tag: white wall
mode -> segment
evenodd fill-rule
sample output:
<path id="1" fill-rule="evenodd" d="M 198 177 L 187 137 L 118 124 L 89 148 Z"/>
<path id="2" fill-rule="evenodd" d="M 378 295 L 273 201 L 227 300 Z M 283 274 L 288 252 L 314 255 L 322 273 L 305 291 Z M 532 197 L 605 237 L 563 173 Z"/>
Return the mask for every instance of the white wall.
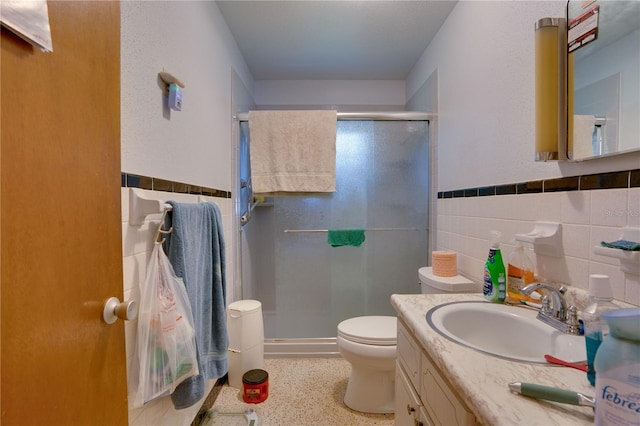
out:
<path id="1" fill-rule="evenodd" d="M 407 78 L 407 100 L 437 68 L 439 79 L 439 128 L 438 153 L 440 166 L 438 179 L 440 191 L 534 180 L 552 177 L 583 175 L 607 171 L 635 169 L 640 163 L 640 153 L 621 158 L 598 159 L 584 163 L 534 162 L 534 24 L 539 18 L 547 16 L 564 16 L 566 1 L 460 1 Z M 476 172 L 468 171 L 471 164 Z"/>
<path id="2" fill-rule="evenodd" d="M 253 79 L 215 2 L 209 1 L 126 1 L 121 4 L 121 25 L 122 171 L 229 191 L 233 189 L 231 179 L 231 98 L 232 68 L 236 71 L 249 90 L 253 90 Z M 157 74 L 165 68 L 184 82 L 182 111 L 171 111 L 166 108 Z"/>
<path id="3" fill-rule="evenodd" d="M 383 106 L 390 110 L 402 110 L 406 102 L 405 95 L 405 82 L 400 80 L 256 80 L 254 93 L 256 104 L 262 108 L 266 106 L 276 108 L 283 106 L 315 106 L 322 105 L 335 108 L 339 107 L 341 111 L 352 110 L 364 110 L 374 107 L 378 109 Z"/>
<path id="4" fill-rule="evenodd" d="M 534 1 L 460 1 L 450 15 L 407 79 L 407 98 L 411 98 L 429 77 L 438 73 L 438 99 L 436 147 L 438 191 L 443 191 L 531 181 L 549 178 L 636 169 L 640 166 L 640 153 L 576 163 L 560 162 L 533 162 L 534 138 L 534 23 L 543 16 L 564 16 L 565 1 L 540 2 Z M 617 240 L 623 227 L 640 227 L 640 188 L 633 188 L 449 199 L 438 199 L 436 203 L 437 225 L 437 249 L 457 251 L 459 272 L 479 282 L 488 251 L 489 231 L 494 228 L 502 232 L 505 256 L 512 251 L 514 234 L 531 232 L 535 221 L 551 221 L 561 223 L 563 256 L 559 259 L 540 255 L 536 260 L 537 270 L 541 277 L 587 289 L 589 273 L 604 273 L 610 275 L 616 298 L 640 305 L 640 277 L 621 273 L 617 260 L 594 255 L 592 247 L 603 241 Z"/>
<path id="5" fill-rule="evenodd" d="M 122 171 L 129 173 L 206 187 L 235 193 L 236 189 L 232 179 L 236 157 L 233 151 L 232 127 L 235 104 L 242 108 L 252 101 L 244 99 L 253 89 L 253 79 L 215 3 L 211 1 L 126 1 L 121 3 L 121 103 Z M 126 300 L 136 297 L 134 293 L 144 279 L 159 216 L 149 216 L 142 226 L 131 226 L 128 222 L 128 189 L 123 188 L 122 193 L 124 291 Z M 129 424 L 134 425 L 189 425 L 197 413 L 202 401 L 187 409 L 175 410 L 169 398 L 164 397 L 129 412 Z M 217 203 L 221 210 L 227 257 L 227 303 L 234 300 L 237 287 L 235 256 L 236 234 L 235 207 L 232 199 L 208 197 L 208 201 Z M 179 112 L 167 110 L 158 74 L 164 68 L 185 82 L 183 110 Z M 148 197 L 164 200 L 172 199 L 181 202 L 198 202 L 198 196 L 145 190 Z M 126 326 L 128 366 L 132 362 L 137 323 L 133 321 Z M 209 391 L 215 380 L 206 384 Z"/>

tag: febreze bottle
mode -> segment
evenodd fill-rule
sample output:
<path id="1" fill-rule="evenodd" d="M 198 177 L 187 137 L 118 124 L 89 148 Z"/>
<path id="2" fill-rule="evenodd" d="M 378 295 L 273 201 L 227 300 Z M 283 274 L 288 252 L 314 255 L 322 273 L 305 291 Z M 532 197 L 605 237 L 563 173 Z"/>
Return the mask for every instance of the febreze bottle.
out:
<path id="1" fill-rule="evenodd" d="M 484 267 L 483 294 L 487 300 L 497 303 L 503 303 L 506 296 L 506 272 L 500 249 L 500 242 L 501 232 L 495 231 L 491 231 L 492 239 L 488 257 Z"/>
<path id="2" fill-rule="evenodd" d="M 604 339 L 596 354 L 595 363 L 596 376 L 595 393 L 595 426 L 622 425 L 640 425 L 640 308 L 636 307 L 609 311 L 602 314 L 601 318 L 607 321 L 610 332 Z"/>

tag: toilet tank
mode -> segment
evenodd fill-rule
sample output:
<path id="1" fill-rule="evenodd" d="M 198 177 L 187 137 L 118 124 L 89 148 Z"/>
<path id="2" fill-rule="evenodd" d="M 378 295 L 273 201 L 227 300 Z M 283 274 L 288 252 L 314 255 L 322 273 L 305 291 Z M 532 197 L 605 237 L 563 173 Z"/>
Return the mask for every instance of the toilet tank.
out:
<path id="1" fill-rule="evenodd" d="M 480 292 L 480 286 L 468 279 L 459 275 L 451 277 L 443 277 L 434 275 L 431 267 L 423 267 L 418 270 L 419 281 L 422 294 L 434 294 L 457 293 L 465 293 Z"/>

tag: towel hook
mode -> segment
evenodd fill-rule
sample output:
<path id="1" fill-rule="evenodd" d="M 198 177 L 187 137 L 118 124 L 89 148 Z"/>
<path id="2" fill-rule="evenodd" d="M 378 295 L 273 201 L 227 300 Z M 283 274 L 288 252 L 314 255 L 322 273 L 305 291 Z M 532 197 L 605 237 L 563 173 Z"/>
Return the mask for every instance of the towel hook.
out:
<path id="1" fill-rule="evenodd" d="M 167 213 L 171 210 L 167 208 L 166 207 L 163 211 L 154 239 L 154 243 L 157 244 L 162 244 L 165 242 L 166 238 L 162 238 L 162 240 L 158 241 L 159 238 L 161 234 L 162 234 L 166 235 L 171 233 L 173 229 L 172 225 L 168 230 L 166 230 L 162 229 Z"/>

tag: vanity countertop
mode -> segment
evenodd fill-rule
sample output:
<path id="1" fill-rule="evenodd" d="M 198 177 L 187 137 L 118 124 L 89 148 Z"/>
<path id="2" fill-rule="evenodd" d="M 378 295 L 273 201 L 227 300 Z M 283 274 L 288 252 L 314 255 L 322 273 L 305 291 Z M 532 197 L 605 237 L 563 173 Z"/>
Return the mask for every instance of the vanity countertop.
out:
<path id="1" fill-rule="evenodd" d="M 445 303 L 466 300 L 484 300 L 481 294 L 419 294 L 403 295 L 393 294 L 391 298 L 391 304 L 420 343 L 468 406 L 481 424 L 494 426 L 501 425 L 586 425 L 593 424 L 594 418 L 592 408 L 538 400 L 511 393 L 507 386 L 509 382 L 528 382 L 576 391 L 592 396 L 595 390 L 589 383 L 584 372 L 568 367 L 513 362 L 488 355 L 450 341 L 433 330 L 426 322 L 426 312 L 433 307 Z"/>

